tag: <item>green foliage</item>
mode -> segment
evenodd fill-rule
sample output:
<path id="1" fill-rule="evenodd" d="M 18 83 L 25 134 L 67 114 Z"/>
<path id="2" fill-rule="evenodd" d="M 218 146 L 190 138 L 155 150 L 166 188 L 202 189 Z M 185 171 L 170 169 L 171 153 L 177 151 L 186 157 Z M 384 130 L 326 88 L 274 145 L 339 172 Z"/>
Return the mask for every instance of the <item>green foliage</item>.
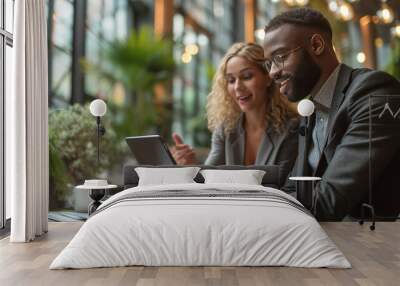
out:
<path id="1" fill-rule="evenodd" d="M 169 117 L 165 110 L 161 110 L 156 106 L 153 92 L 156 85 L 172 79 L 175 66 L 172 54 L 172 42 L 165 39 L 157 38 L 154 34 L 151 27 L 144 26 L 138 31 L 133 31 L 127 39 L 113 43 L 106 49 L 104 58 L 101 66 L 91 63 L 86 60 L 82 60 L 82 64 L 86 72 L 94 74 L 101 80 L 106 80 L 112 84 L 119 82 L 123 84 L 127 92 L 128 97 L 123 104 L 113 103 L 111 98 L 108 103 L 113 119 L 112 125 L 119 139 L 129 135 L 140 135 L 148 132 L 152 129 L 156 128 L 157 124 L 165 124 L 165 118 Z"/>
<path id="2" fill-rule="evenodd" d="M 209 130 L 208 129 L 206 114 L 205 110 L 202 111 L 204 112 L 199 112 L 197 116 L 193 117 L 189 122 L 188 127 L 189 131 L 193 134 L 193 142 L 194 146 L 199 147 L 209 147 L 210 145 L 211 138 L 211 134 Z"/>
<path id="3" fill-rule="evenodd" d="M 197 147 L 209 147 L 211 139 L 211 134 L 208 128 L 208 125 L 205 106 L 201 108 L 200 112 L 197 112 L 197 115 L 190 119 L 188 123 L 188 129 L 191 134 L 193 134 L 193 145 Z M 214 76 L 216 72 L 216 67 L 210 61 L 204 61 L 200 64 L 204 65 L 208 84 L 207 90 L 211 90 L 212 86 L 211 86 Z"/>
<path id="4" fill-rule="evenodd" d="M 117 42 L 111 45 L 110 49 L 106 52 L 106 59 L 110 62 L 115 79 L 122 82 L 127 88 L 138 91 L 152 91 L 155 84 L 165 81 L 171 78 L 174 70 L 174 61 L 172 55 L 172 43 L 168 40 L 157 38 L 150 27 L 144 26 L 137 32 L 133 31 L 127 40 Z"/>
<path id="5" fill-rule="evenodd" d="M 386 71 L 392 75 L 399 80 L 400 80 L 400 40 L 398 37 L 395 41 L 390 58 L 389 63 L 386 69 Z"/>
<path id="6" fill-rule="evenodd" d="M 214 76 L 216 72 L 216 68 L 212 63 L 208 61 L 204 61 L 203 64 L 204 64 L 206 68 L 206 72 L 207 78 L 209 85 L 209 89 L 211 89 L 211 84 L 213 80 Z"/>
<path id="7" fill-rule="evenodd" d="M 94 117 L 90 114 L 88 105 L 83 106 L 76 104 L 62 110 L 50 110 L 49 115 L 49 134 L 50 166 L 50 179 L 58 200 L 62 200 L 68 189 L 68 184 L 74 184 L 81 183 L 84 179 L 93 178 L 105 170 L 109 170 L 112 166 L 121 161 L 122 152 L 123 148 L 117 142 L 115 132 L 109 126 L 109 122 L 105 121 L 106 117 L 102 121 L 102 125 L 106 126 L 106 133 L 100 140 L 100 162 L 98 167 L 97 160 L 96 122 Z"/>
<path id="8" fill-rule="evenodd" d="M 123 140 L 125 137 L 135 135 L 142 135 L 146 133 L 154 131 L 159 115 L 157 114 L 152 101 L 146 100 L 146 98 L 140 98 L 143 100 L 139 100 L 133 105 L 118 105 L 111 102 L 108 104 L 111 120 L 112 127 L 116 134 L 118 140 Z"/>
<path id="9" fill-rule="evenodd" d="M 50 188 L 50 199 L 49 201 L 50 205 L 50 209 L 55 209 L 59 207 L 68 193 L 68 183 L 72 180 L 69 176 L 65 165 L 60 156 L 59 149 L 58 151 L 55 135 L 49 132 L 49 150 Z"/>

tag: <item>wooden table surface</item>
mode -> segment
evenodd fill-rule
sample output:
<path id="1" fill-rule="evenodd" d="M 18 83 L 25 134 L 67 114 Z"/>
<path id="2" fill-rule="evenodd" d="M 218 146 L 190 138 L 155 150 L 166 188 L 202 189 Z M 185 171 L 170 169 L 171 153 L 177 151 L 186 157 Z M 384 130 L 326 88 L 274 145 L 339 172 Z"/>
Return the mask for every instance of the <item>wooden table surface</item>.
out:
<path id="1" fill-rule="evenodd" d="M 9 243 L 8 237 L 0 241 L 0 286 L 33 285 L 71 286 L 80 285 L 165 285 L 169 286 L 182 285 L 254 285 L 258 286 L 265 285 L 378 285 L 386 286 L 400 285 L 400 222 L 378 222 L 375 231 L 370 231 L 368 223 L 362 226 L 354 222 L 322 223 L 322 226 L 352 264 L 353 269 L 315 269 L 280 267 L 129 267 L 74 270 L 48 270 L 49 265 L 52 261 L 67 244 L 83 223 L 49 223 L 49 233 L 31 243 Z"/>

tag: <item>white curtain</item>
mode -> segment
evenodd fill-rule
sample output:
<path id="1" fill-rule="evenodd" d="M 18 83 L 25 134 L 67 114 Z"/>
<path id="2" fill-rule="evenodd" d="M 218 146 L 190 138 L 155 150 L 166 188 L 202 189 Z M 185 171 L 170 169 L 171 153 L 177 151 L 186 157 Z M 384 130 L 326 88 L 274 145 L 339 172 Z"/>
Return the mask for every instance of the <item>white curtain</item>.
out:
<path id="1" fill-rule="evenodd" d="M 48 192 L 49 188 L 48 151 L 48 73 L 47 44 L 45 4 L 45 0 L 19 0 L 15 2 L 14 35 L 14 67 L 11 97 L 6 98 L 6 187 L 11 189 L 11 233 L 10 242 L 28 242 L 48 231 Z"/>

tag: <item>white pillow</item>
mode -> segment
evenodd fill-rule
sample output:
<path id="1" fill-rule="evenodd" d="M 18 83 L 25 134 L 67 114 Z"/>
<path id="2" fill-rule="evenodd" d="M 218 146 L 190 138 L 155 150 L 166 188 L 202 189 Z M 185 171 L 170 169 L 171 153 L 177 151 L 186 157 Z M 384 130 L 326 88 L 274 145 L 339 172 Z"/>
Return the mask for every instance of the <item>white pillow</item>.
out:
<path id="1" fill-rule="evenodd" d="M 261 185 L 263 177 L 266 172 L 262 170 L 220 170 L 210 169 L 208 170 L 204 170 L 200 171 L 205 180 L 205 183 L 229 183 L 244 184 L 257 185 Z"/>
<path id="2" fill-rule="evenodd" d="M 134 169 L 138 175 L 139 179 L 138 186 L 154 185 L 175 184 L 191 183 L 195 183 L 194 179 L 200 169 L 199 167 L 193 167 L 171 168 L 154 168 L 138 167 Z"/>

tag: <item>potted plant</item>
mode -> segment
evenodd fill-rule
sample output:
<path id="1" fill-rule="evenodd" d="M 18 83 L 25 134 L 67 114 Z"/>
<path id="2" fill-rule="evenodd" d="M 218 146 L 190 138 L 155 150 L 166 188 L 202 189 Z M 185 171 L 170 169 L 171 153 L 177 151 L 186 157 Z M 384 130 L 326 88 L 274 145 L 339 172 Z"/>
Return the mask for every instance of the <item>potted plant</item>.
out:
<path id="1" fill-rule="evenodd" d="M 51 207 L 66 207 L 65 201 L 72 186 L 82 183 L 85 179 L 92 178 L 111 168 L 116 164 L 121 162 L 124 146 L 116 140 L 115 132 L 109 126 L 109 122 L 105 116 L 103 123 L 106 127 L 107 131 L 100 141 L 100 161 L 98 165 L 97 160 L 96 133 L 96 124 L 94 118 L 89 111 L 88 105 L 83 106 L 76 104 L 61 110 L 52 109 L 49 113 L 49 134 L 50 166 L 50 198 L 55 201 L 51 205 Z"/>

